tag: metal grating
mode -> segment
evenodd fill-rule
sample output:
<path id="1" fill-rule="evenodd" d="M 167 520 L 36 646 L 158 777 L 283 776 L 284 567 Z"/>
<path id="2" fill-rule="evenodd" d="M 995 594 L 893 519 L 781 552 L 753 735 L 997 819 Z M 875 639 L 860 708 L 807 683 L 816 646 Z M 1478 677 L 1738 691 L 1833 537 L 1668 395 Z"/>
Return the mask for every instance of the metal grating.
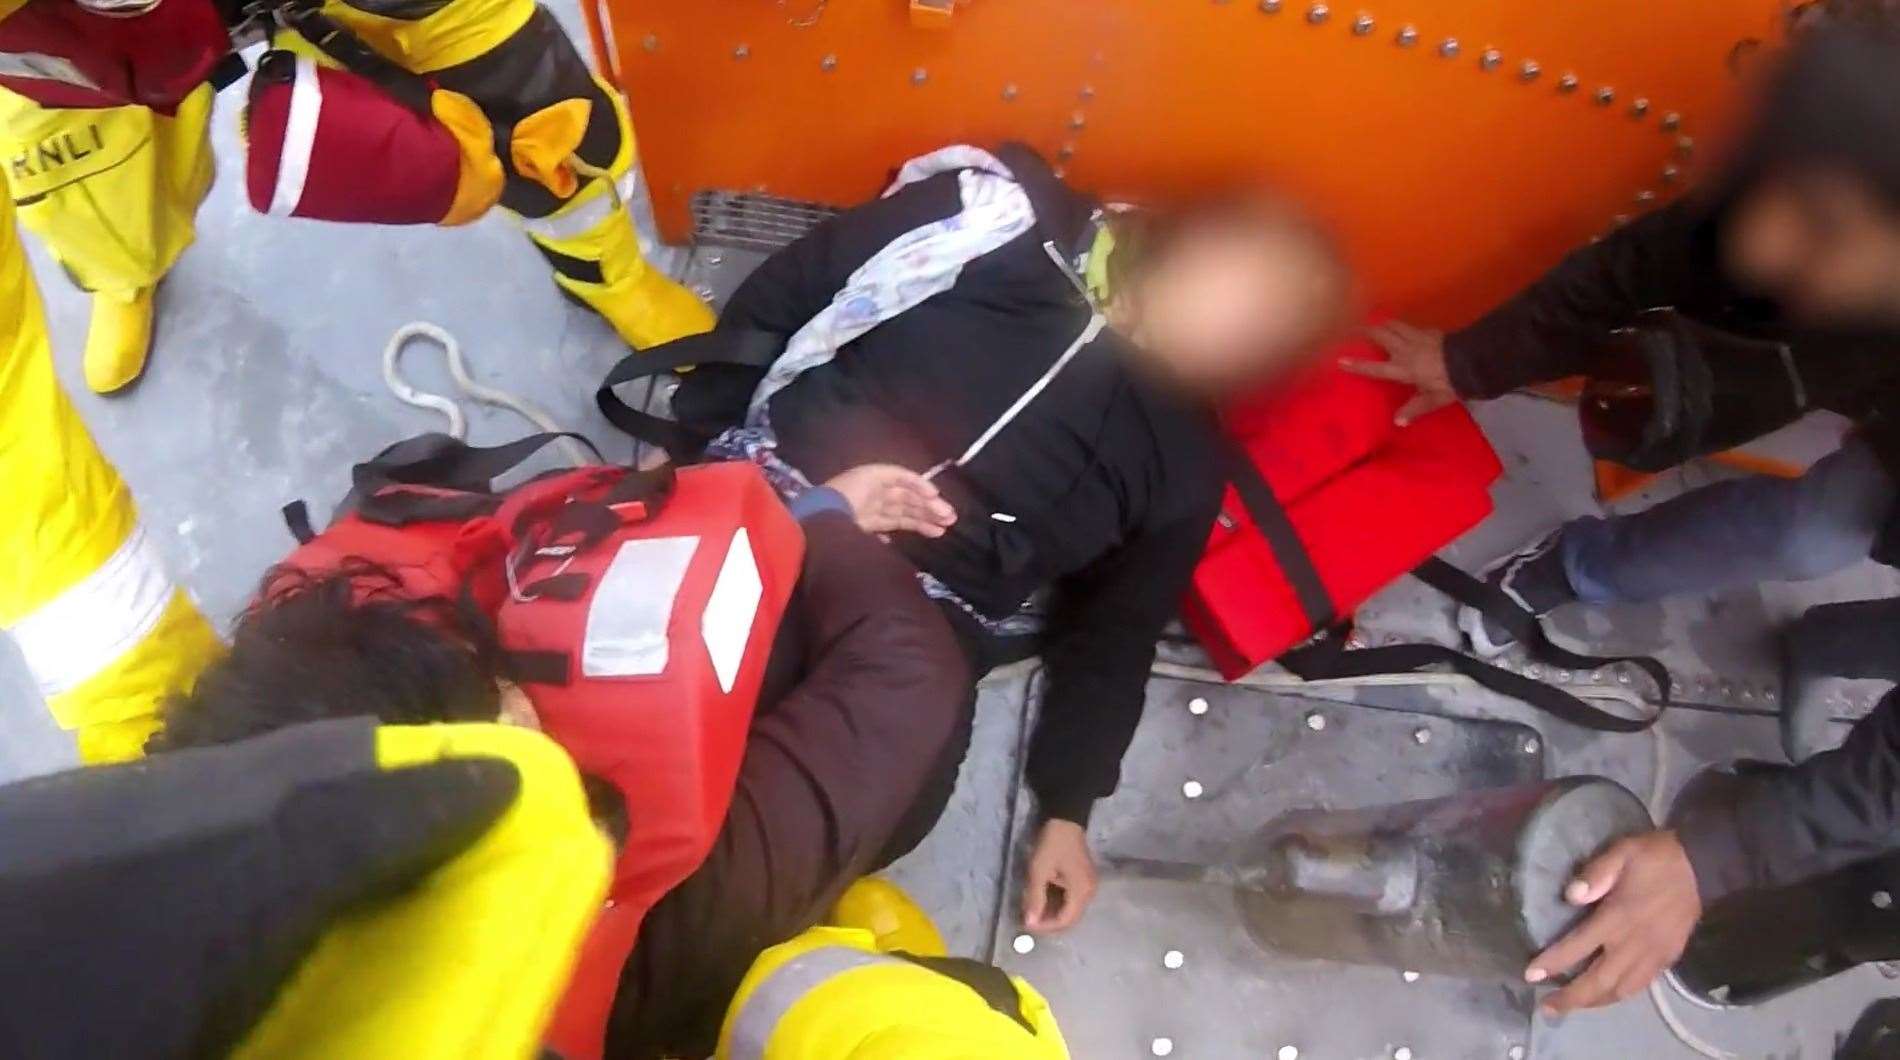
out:
<path id="1" fill-rule="evenodd" d="M 840 212 L 837 208 L 818 203 L 799 201 L 761 194 L 709 190 L 696 193 L 691 200 L 694 244 L 705 246 L 718 246 L 772 252 L 789 244 Z"/>

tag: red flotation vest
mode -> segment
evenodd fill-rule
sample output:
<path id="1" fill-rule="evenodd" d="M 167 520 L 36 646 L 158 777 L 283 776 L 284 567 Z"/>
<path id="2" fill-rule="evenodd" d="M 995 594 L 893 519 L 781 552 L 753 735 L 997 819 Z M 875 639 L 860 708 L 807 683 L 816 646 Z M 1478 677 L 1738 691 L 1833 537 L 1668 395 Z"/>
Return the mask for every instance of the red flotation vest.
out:
<path id="1" fill-rule="evenodd" d="M 515 679 L 530 698 L 545 732 L 566 748 L 582 772 L 612 783 L 626 802 L 626 832 L 610 891 L 549 1033 L 549 1045 L 569 1060 L 599 1057 L 617 984 L 647 910 L 702 863 L 725 820 L 770 649 L 803 561 L 803 534 L 756 467 L 735 463 L 695 466 L 660 478 L 615 467 L 590 467 L 537 479 L 506 493 L 392 481 L 365 491 L 360 468 L 356 507 L 291 555 L 287 568 L 330 572 L 358 557 L 389 568 L 401 579 L 403 597 L 467 597 L 491 618 Z M 425 479 L 409 464 L 399 477 Z"/>
<path id="2" fill-rule="evenodd" d="M 32 0 L 0 19 L 0 86 L 50 108 L 97 108 L 135 104 L 170 114 L 192 90 L 207 81 L 232 50 L 229 32 L 211 0 L 166 0 L 138 13 L 92 11 L 68 0 Z"/>
<path id="3" fill-rule="evenodd" d="M 1357 339 L 1332 350 L 1317 367 L 1288 382 L 1223 409 L 1223 429 L 1256 474 L 1238 466 L 1184 606 L 1183 619 L 1226 678 L 1237 678 L 1318 633 L 1315 618 L 1344 618 L 1378 590 L 1407 573 L 1491 513 L 1490 485 L 1502 472 L 1501 464 L 1478 426 L 1461 406 L 1447 407 L 1398 428 L 1393 416 L 1410 395 L 1406 388 L 1352 374 L 1336 366 L 1343 359 L 1384 360 L 1386 355 L 1367 339 Z M 1283 559 L 1292 535 L 1319 584 L 1302 587 Z M 1271 491 L 1249 505 L 1248 487 Z M 1265 522 L 1280 524 L 1263 528 L 1254 513 L 1264 507 Z"/>

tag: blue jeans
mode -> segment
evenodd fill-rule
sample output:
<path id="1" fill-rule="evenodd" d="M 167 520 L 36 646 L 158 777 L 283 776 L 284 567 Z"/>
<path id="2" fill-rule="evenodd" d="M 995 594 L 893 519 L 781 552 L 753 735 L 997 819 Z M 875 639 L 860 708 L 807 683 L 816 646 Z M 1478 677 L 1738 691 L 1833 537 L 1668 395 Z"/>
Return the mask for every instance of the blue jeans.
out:
<path id="1" fill-rule="evenodd" d="M 1868 444 L 1851 437 L 1840 449 L 1817 462 L 1800 478 L 1749 476 L 1699 488 L 1635 514 L 1575 519 L 1562 529 L 1561 548 L 1566 574 L 1579 600 L 1588 603 L 1648 601 L 1676 594 L 1703 594 L 1772 581 L 1797 581 L 1820 577 L 1867 558 L 1891 512 L 1897 495 L 1895 483 Z"/>

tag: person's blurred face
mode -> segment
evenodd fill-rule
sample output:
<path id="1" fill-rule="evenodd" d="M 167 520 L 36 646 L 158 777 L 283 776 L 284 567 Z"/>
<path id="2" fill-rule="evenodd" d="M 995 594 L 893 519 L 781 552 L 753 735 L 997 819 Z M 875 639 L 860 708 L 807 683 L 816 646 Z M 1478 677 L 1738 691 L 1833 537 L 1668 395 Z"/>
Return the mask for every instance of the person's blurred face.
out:
<path id="1" fill-rule="evenodd" d="M 1765 179 L 1741 200 L 1725 231 L 1725 249 L 1731 268 L 1740 279 L 1778 301 L 1806 323 L 1822 326 L 1900 325 L 1900 212 L 1863 179 L 1849 172 L 1820 169 Z"/>
<path id="2" fill-rule="evenodd" d="M 1180 235 L 1146 274 L 1136 279 L 1111 313 L 1118 327 L 1176 382 L 1202 394 L 1214 395 L 1274 376 L 1294 366 L 1326 341 L 1343 320 L 1349 285 L 1343 267 L 1323 239 L 1313 232 L 1286 224 L 1272 226 L 1238 223 L 1203 225 Z"/>

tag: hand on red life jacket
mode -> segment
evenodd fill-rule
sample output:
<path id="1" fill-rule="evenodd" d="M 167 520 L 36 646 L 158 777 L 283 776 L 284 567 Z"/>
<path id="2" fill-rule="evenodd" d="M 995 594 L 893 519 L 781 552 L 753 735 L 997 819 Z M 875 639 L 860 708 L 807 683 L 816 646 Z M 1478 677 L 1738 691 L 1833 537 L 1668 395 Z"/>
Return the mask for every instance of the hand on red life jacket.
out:
<path id="1" fill-rule="evenodd" d="M 1443 332 L 1419 328 L 1397 320 L 1371 327 L 1367 333 L 1390 356 L 1388 361 L 1343 359 L 1339 366 L 1356 374 L 1415 387 L 1417 393 L 1395 414 L 1395 422 L 1402 426 L 1460 399 L 1448 375 Z"/>
<path id="2" fill-rule="evenodd" d="M 0 963 L 0 987 L 9 1001 L 0 1014 L 0 1039 L 23 1056 L 225 1056 L 260 1019 L 336 915 L 356 904 L 404 889 L 480 838 L 515 800 L 520 782 L 515 766 L 501 759 L 464 759 L 385 771 L 375 762 L 376 729 L 367 718 L 302 725 L 236 744 L 164 753 L 136 763 L 80 769 L 0 787 L 0 935 L 15 953 L 37 957 Z"/>

